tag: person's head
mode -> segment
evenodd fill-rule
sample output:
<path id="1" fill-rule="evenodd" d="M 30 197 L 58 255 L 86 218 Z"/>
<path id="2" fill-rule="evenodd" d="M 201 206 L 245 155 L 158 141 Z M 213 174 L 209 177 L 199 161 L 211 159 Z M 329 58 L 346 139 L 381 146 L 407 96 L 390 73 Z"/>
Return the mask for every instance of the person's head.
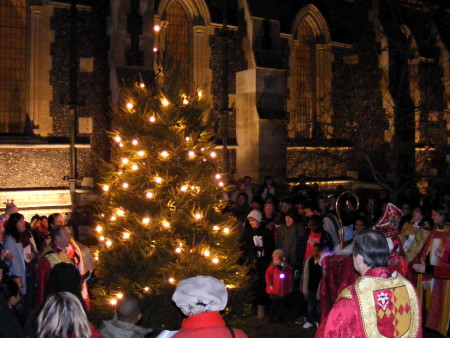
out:
<path id="1" fill-rule="evenodd" d="M 267 202 L 264 205 L 264 215 L 269 218 L 273 217 L 274 209 L 274 205 L 271 201 L 269 202 L 265 201 Z"/>
<path id="2" fill-rule="evenodd" d="M 53 213 L 55 214 L 51 214 L 48 218 L 48 222 L 51 230 L 52 228 L 59 226 L 63 226 L 65 225 L 65 221 L 63 216 L 59 213 Z"/>
<path id="3" fill-rule="evenodd" d="M 322 196 L 318 198 L 317 201 L 319 209 L 323 212 L 326 212 L 328 207 L 326 198 Z"/>
<path id="4" fill-rule="evenodd" d="M 367 219 L 364 217 L 358 216 L 360 217 L 355 218 L 354 224 L 355 230 L 355 232 L 359 233 L 360 232 L 367 229 L 368 228 Z"/>
<path id="5" fill-rule="evenodd" d="M 292 207 L 292 206 L 289 202 L 285 201 L 284 201 L 282 202 L 281 202 L 279 207 L 282 212 L 287 213 Z"/>
<path id="6" fill-rule="evenodd" d="M 34 214 L 36 215 L 33 215 L 30 221 L 30 226 L 32 229 L 36 227 L 40 226 L 41 221 L 40 220 L 40 216 L 38 214 Z"/>
<path id="7" fill-rule="evenodd" d="M 279 210 L 275 212 L 274 219 L 275 224 L 280 224 L 284 223 L 285 219 L 285 215 L 281 210 L 280 212 Z"/>
<path id="8" fill-rule="evenodd" d="M 244 181 L 247 186 L 250 186 L 251 184 L 251 180 L 252 180 L 250 176 L 245 176 L 244 179 Z"/>
<path id="9" fill-rule="evenodd" d="M 448 211 L 446 205 L 440 204 L 438 204 L 432 207 L 432 217 L 433 221 L 436 226 L 443 226 L 445 223 L 447 219 L 447 213 Z"/>
<path id="10" fill-rule="evenodd" d="M 308 226 L 311 231 L 315 233 L 321 232 L 323 230 L 323 226 L 322 219 L 320 216 L 316 215 L 312 215 L 308 220 Z"/>
<path id="11" fill-rule="evenodd" d="M 323 246 L 319 243 L 314 243 L 312 249 L 311 254 L 313 258 L 319 258 L 323 250 Z"/>
<path id="12" fill-rule="evenodd" d="M 310 218 L 314 215 L 318 215 L 320 214 L 320 210 L 318 206 L 314 203 L 312 202 L 308 202 L 303 205 L 303 209 L 306 216 L 306 217 Z"/>
<path id="13" fill-rule="evenodd" d="M 58 263 L 51 269 L 49 277 L 47 282 L 45 285 L 45 298 L 48 298 L 49 295 L 54 294 L 60 292 L 69 292 L 77 297 L 82 303 L 84 306 L 84 302 L 82 296 L 82 281 L 80 273 L 76 267 L 72 264 L 68 263 Z"/>
<path id="14" fill-rule="evenodd" d="M 297 217 L 295 210 L 289 210 L 285 217 L 285 221 L 287 226 L 291 226 L 295 223 L 296 219 L 296 215 Z"/>
<path id="15" fill-rule="evenodd" d="M 23 282 L 21 277 L 16 275 L 10 275 L 6 278 L 9 280 L 14 281 L 17 285 L 19 289 L 22 289 L 24 286 Z"/>
<path id="16" fill-rule="evenodd" d="M 264 179 L 264 184 L 267 186 L 272 186 L 274 182 L 272 176 L 266 176 L 265 181 Z"/>
<path id="17" fill-rule="evenodd" d="M 262 220 L 262 215 L 260 211 L 256 210 L 252 210 L 248 215 L 247 218 L 252 228 L 255 229 L 259 228 L 260 225 Z"/>
<path id="18" fill-rule="evenodd" d="M 15 213 L 18 213 L 19 211 L 18 207 L 14 204 L 14 199 L 13 201 L 12 199 L 10 203 L 8 199 L 8 201 L 9 202 L 5 203 L 6 208 L 5 213 L 6 217 L 7 216 L 11 215 Z"/>
<path id="19" fill-rule="evenodd" d="M 5 231 L 5 235 L 10 235 L 18 242 L 20 241 L 20 237 L 21 235 L 25 230 L 25 222 L 24 217 L 22 214 L 18 213 L 14 213 L 10 215 L 6 224 Z"/>
<path id="20" fill-rule="evenodd" d="M 305 214 L 304 207 L 304 203 L 300 202 L 298 203 L 296 203 L 296 207 L 298 214 L 298 215 L 303 216 Z"/>
<path id="21" fill-rule="evenodd" d="M 40 219 L 41 223 L 41 227 L 46 230 L 48 230 L 49 224 L 48 218 L 45 216 L 41 216 Z"/>
<path id="22" fill-rule="evenodd" d="M 141 320 L 142 316 L 142 310 L 140 301 L 137 295 L 133 293 L 130 293 L 123 296 L 123 298 L 118 301 L 115 312 L 118 320 L 132 324 L 136 324 Z"/>
<path id="23" fill-rule="evenodd" d="M 58 226 L 51 229 L 51 237 L 54 243 L 60 248 L 65 248 L 69 246 L 71 237 L 70 231 L 68 227 L 64 226 Z"/>
<path id="24" fill-rule="evenodd" d="M 410 215 L 411 211 L 411 208 L 409 203 L 403 203 L 400 208 L 403 216 Z"/>
<path id="25" fill-rule="evenodd" d="M 180 281 L 172 297 L 172 299 L 180 310 L 187 316 L 191 316 L 207 312 L 216 312 L 224 309 L 228 301 L 228 294 L 225 285 L 217 279 L 209 276 L 198 276 Z"/>
<path id="26" fill-rule="evenodd" d="M 248 197 L 246 193 L 239 193 L 237 198 L 237 202 L 236 200 L 238 206 L 242 206 L 241 207 L 246 205 L 248 201 Z"/>
<path id="27" fill-rule="evenodd" d="M 61 337 L 66 338 L 74 336 L 78 338 L 91 338 L 91 332 L 88 320 L 85 312 L 78 298 L 69 292 L 60 292 L 50 296 L 46 301 L 38 317 L 38 338 L 52 338 Z"/>
<path id="28" fill-rule="evenodd" d="M 424 216 L 422 212 L 422 208 L 421 207 L 417 207 L 413 209 L 412 216 L 412 220 L 415 222 L 421 222 Z"/>
<path id="29" fill-rule="evenodd" d="M 376 200 L 373 198 L 369 198 L 367 202 L 366 208 L 370 211 L 374 211 L 376 208 Z"/>
<path id="30" fill-rule="evenodd" d="M 353 244 L 353 263 L 355 268 L 361 275 L 365 275 L 367 270 L 379 267 L 383 267 L 387 266 L 389 255 L 389 245 L 384 235 L 376 230 L 362 230 L 355 238 Z"/>
<path id="31" fill-rule="evenodd" d="M 8 277 L 1 283 L 0 284 L 0 295 L 1 299 L 5 301 L 10 307 L 14 307 L 15 306 L 20 302 L 21 296 L 20 289 L 18 285 L 14 280 L 9 277 Z"/>
<path id="32" fill-rule="evenodd" d="M 276 249 L 272 254 L 272 259 L 274 264 L 276 265 L 280 265 L 284 262 L 285 258 L 284 253 L 282 249 Z"/>
<path id="33" fill-rule="evenodd" d="M 253 210 L 260 210 L 262 206 L 262 202 L 260 198 L 257 196 L 253 196 L 252 200 L 250 205 Z"/>

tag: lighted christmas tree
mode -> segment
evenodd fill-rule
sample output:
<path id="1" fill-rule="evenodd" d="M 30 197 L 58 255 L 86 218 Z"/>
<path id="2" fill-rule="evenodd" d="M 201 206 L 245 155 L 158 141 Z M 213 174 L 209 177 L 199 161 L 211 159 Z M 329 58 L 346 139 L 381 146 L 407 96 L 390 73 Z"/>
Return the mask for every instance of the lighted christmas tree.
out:
<path id="1" fill-rule="evenodd" d="M 228 216 L 221 213 L 223 197 L 227 184 L 226 178 L 218 168 L 218 156 L 209 127 L 204 119 L 207 103 L 201 89 L 190 93 L 160 72 L 152 84 L 137 83 L 131 88 L 124 90 L 123 102 L 113 114 L 113 149 L 111 162 L 104 165 L 101 186 L 102 192 L 97 229 L 100 246 L 95 253 L 101 281 L 94 293 L 96 305 L 107 304 L 111 308 L 121 294 L 131 291 L 139 293 L 144 299 L 144 317 L 147 325 L 179 328 L 181 316 L 170 300 L 178 281 L 192 276 L 203 275 L 213 276 L 223 281 L 229 289 L 230 299 L 228 313 L 240 314 L 244 306 L 247 280 L 246 269 L 237 264 L 239 253 L 237 233 L 234 222 Z"/>

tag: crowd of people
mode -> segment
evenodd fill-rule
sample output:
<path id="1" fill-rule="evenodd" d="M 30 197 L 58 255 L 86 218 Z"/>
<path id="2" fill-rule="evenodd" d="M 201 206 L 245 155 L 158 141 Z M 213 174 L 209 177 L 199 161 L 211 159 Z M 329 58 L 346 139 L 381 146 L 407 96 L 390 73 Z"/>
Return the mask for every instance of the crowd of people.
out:
<path id="1" fill-rule="evenodd" d="M 365 298 L 364 302 L 380 313 L 387 311 L 392 290 L 403 289 L 396 299 L 405 298 L 403 307 L 408 309 L 410 322 L 417 322 L 418 326 L 407 326 L 418 337 L 422 335 L 422 325 L 443 335 L 448 335 L 450 312 L 450 227 L 447 221 L 450 199 L 448 195 L 439 195 L 436 189 L 430 188 L 423 194 L 407 188 L 396 202 L 400 209 L 389 203 L 388 191 L 381 190 L 374 196 L 368 194 L 357 203 L 350 197 L 344 198 L 339 215 L 335 207 L 337 199 L 345 195 L 343 187 L 338 185 L 334 191 L 325 193 L 316 185 L 307 185 L 301 177 L 299 183 L 290 190 L 276 184 L 272 177 L 267 177 L 260 187 L 255 187 L 248 176 L 237 182 L 236 189 L 228 194 L 229 204 L 223 211 L 236 219 L 241 253 L 239 263 L 247 266 L 252 278 L 253 309 L 257 318 L 266 318 L 271 322 L 282 322 L 291 318 L 305 329 L 318 328 L 317 337 L 326 337 L 330 335 L 345 337 L 349 332 L 348 323 L 359 320 L 358 332 L 364 332 L 370 324 L 363 320 L 360 285 L 369 285 L 374 290 L 383 282 L 383 291 L 375 301 Z M 90 305 L 87 284 L 93 275 L 93 263 L 89 256 L 89 249 L 73 239 L 62 215 L 35 216 L 28 222 L 11 201 L 0 221 L 0 337 L 120 337 L 125 336 L 144 337 L 152 331 L 138 326 L 142 316 L 139 298 L 133 293 L 127 294 L 118 302 L 114 318 L 103 323 L 99 330 L 89 322 Z M 247 337 L 242 331 L 227 327 L 220 314 L 227 302 L 227 291 L 222 282 L 212 277 L 200 276 L 180 281 L 172 300 L 187 317 L 178 332 L 163 331 L 158 337 L 195 337 L 212 331 L 218 337 L 224 336 Z M 380 322 L 380 318 L 377 329 L 388 337 L 396 327 L 391 321 Z M 326 275 L 332 273 L 335 267 L 342 277 L 326 279 Z M 337 294 L 326 294 L 333 289 Z M 325 285 L 331 281 L 337 285 Z M 393 307 L 388 314 L 397 311 Z M 402 322 L 396 316 L 396 323 Z"/>
<path id="2" fill-rule="evenodd" d="M 360 197 L 358 204 L 350 197 L 345 197 L 338 215 L 336 208 L 336 199 L 345 195 L 343 186 L 337 186 L 335 190 L 327 193 L 321 192 L 317 185 L 307 185 L 301 177 L 298 184 L 289 191 L 276 185 L 272 177 L 267 177 L 259 188 L 253 189 L 250 177 L 238 181 L 236 189 L 229 196 L 230 204 L 226 211 L 231 213 L 239 223 L 241 251 L 241 264 L 247 265 L 254 278 L 252 290 L 255 299 L 254 310 L 258 318 L 268 317 L 270 321 L 279 322 L 284 320 L 287 311 L 295 311 L 296 323 L 307 329 L 320 326 L 330 311 L 320 311 L 323 298 L 331 297 L 330 308 L 344 289 L 358 278 L 352 259 L 355 253 L 354 242 L 358 235 L 371 229 L 383 234 L 389 247 L 389 258 L 386 263 L 391 273 L 397 271 L 413 284 L 423 305 L 423 325 L 445 336 L 449 329 L 450 306 L 450 227 L 446 220 L 450 204 L 450 194 L 439 194 L 436 188 L 430 187 L 423 191 L 410 188 L 405 189 L 395 202 L 399 207 L 389 203 L 390 199 L 388 192 L 383 190 Z M 347 282 L 334 277 L 334 286 L 323 284 L 331 282 L 325 278 L 323 271 L 326 265 L 328 274 L 335 268 L 334 264 L 346 264 L 345 268 L 339 266 L 337 271 L 346 273 Z M 338 290 L 337 295 L 326 295 L 329 288 Z M 331 256 L 344 256 L 349 259 L 327 259 Z M 443 298 L 438 295 L 449 295 Z"/>

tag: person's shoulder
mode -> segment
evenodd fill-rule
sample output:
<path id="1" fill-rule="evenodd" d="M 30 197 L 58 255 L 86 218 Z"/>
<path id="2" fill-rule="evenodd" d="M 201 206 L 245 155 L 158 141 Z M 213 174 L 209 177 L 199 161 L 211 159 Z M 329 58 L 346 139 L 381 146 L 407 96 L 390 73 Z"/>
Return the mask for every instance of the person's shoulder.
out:
<path id="1" fill-rule="evenodd" d="M 352 286 L 348 286 L 342 290 L 338 296 L 337 300 L 344 299 L 352 299 Z"/>

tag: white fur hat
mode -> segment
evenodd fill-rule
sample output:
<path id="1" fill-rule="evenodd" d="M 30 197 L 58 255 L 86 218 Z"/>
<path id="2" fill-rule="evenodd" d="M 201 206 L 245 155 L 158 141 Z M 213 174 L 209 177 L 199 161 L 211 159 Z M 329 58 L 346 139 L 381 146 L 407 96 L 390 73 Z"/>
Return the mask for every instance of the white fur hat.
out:
<path id="1" fill-rule="evenodd" d="M 225 308 L 228 300 L 228 294 L 225 285 L 217 279 L 209 276 L 198 276 L 180 281 L 172 297 L 172 299 L 185 315 L 190 316 L 206 312 L 220 311 Z"/>
<path id="2" fill-rule="evenodd" d="M 250 218 L 252 218 L 259 222 L 263 221 L 262 220 L 262 215 L 260 211 L 258 210 L 253 210 L 248 214 L 247 219 Z"/>

